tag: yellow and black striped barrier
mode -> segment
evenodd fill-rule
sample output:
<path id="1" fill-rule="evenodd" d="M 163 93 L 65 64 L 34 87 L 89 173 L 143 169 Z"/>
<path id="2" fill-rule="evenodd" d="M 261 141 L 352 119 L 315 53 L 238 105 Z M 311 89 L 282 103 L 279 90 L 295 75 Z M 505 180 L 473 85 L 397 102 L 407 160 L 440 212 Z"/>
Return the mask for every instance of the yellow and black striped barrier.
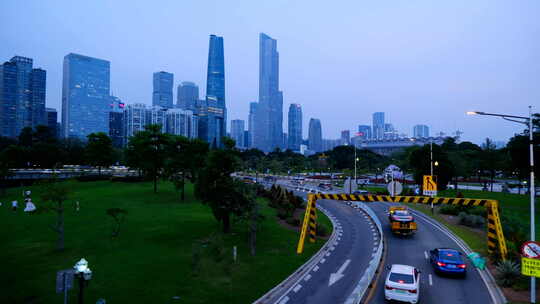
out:
<path id="1" fill-rule="evenodd" d="M 361 195 L 339 194 L 308 194 L 308 202 L 300 239 L 298 244 L 297 253 L 302 253 L 306 231 L 309 226 L 310 238 L 311 243 L 315 241 L 316 215 L 316 199 L 324 199 L 346 201 L 379 202 L 411 203 L 430 204 L 440 204 L 457 205 L 470 207 L 481 206 L 486 208 L 487 212 L 487 245 L 489 254 L 498 252 L 503 260 L 507 258 L 507 249 L 499 214 L 498 205 L 498 201 L 494 200 L 480 199 L 456 198 L 431 197 L 419 196 L 400 196 L 378 195 Z"/>

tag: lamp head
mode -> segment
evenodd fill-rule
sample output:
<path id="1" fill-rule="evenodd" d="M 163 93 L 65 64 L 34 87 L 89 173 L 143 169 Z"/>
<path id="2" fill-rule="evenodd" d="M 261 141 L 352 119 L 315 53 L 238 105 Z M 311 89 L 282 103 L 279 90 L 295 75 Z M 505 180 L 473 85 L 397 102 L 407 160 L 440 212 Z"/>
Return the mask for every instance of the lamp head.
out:
<path id="1" fill-rule="evenodd" d="M 475 111 L 467 111 L 466 114 L 469 115 L 476 115 L 479 114 Z"/>
<path id="2" fill-rule="evenodd" d="M 77 262 L 74 266 L 74 269 L 76 273 L 83 273 L 88 270 L 88 262 L 83 258 Z"/>

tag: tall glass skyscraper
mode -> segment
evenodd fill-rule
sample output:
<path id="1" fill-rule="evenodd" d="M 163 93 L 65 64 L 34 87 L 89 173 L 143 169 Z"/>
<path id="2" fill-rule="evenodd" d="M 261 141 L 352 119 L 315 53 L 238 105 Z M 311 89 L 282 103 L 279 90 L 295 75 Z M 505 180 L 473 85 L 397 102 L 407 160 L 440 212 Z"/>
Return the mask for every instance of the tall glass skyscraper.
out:
<path id="1" fill-rule="evenodd" d="M 245 125 L 244 120 L 235 119 L 237 120 L 231 120 L 231 137 L 236 143 L 236 147 L 241 148 L 245 147 L 244 146 L 244 137 Z"/>
<path id="2" fill-rule="evenodd" d="M 261 33 L 259 43 L 259 105 L 257 111 L 257 123 L 255 127 L 254 146 L 264 151 L 268 152 L 283 145 L 283 96 L 281 91 L 279 91 L 279 54 L 277 51 L 277 41 L 264 33 Z"/>
<path id="3" fill-rule="evenodd" d="M 254 129 L 256 125 L 256 116 L 258 104 L 257 102 L 250 102 L 250 107 L 248 119 L 248 137 L 247 142 L 248 140 L 248 146 L 246 147 L 254 147 L 253 141 L 254 133 Z"/>
<path id="4" fill-rule="evenodd" d="M 429 136 L 429 127 L 426 125 L 418 124 L 420 125 L 415 125 L 413 128 L 413 137 L 418 138 L 428 138 Z"/>
<path id="5" fill-rule="evenodd" d="M 193 111 L 195 114 L 197 109 L 197 103 L 199 99 L 199 88 L 196 84 L 192 82 L 185 81 L 178 85 L 177 92 L 177 108 Z"/>
<path id="6" fill-rule="evenodd" d="M 373 139 L 382 139 L 384 138 L 385 128 L 385 117 L 384 119 L 385 113 L 383 112 L 376 112 L 374 113 L 373 114 L 373 124 L 372 122 L 373 128 Z"/>
<path id="7" fill-rule="evenodd" d="M 46 85 L 46 70 L 38 69 L 33 68 L 33 59 L 19 56 L 15 56 L 10 61 L 0 65 L 0 135 L 10 137 L 16 137 L 24 127 L 35 127 L 38 125 L 47 125 L 45 105 Z"/>
<path id="8" fill-rule="evenodd" d="M 302 143 L 302 109 L 300 104 L 291 104 L 289 108 L 288 115 L 288 149 L 295 151 L 300 151 L 300 146 Z"/>
<path id="9" fill-rule="evenodd" d="M 367 125 L 359 125 L 358 128 L 358 137 L 363 140 L 367 140 L 372 139 L 372 130 L 371 126 Z"/>
<path id="10" fill-rule="evenodd" d="M 159 106 L 166 109 L 173 108 L 173 87 L 174 75 L 171 73 L 162 71 L 153 73 L 153 93 L 152 106 Z"/>
<path id="11" fill-rule="evenodd" d="M 322 152 L 322 128 L 320 120 L 318 119 L 311 118 L 309 124 L 309 134 L 308 139 L 309 149 L 315 152 Z"/>
<path id="12" fill-rule="evenodd" d="M 226 135 L 226 120 L 225 87 L 224 58 L 224 49 L 223 38 L 215 35 L 210 35 L 208 61 L 207 80 L 206 101 L 199 113 L 201 117 L 199 124 L 199 137 L 208 142 L 211 146 L 221 147 L 222 143 L 222 137 Z"/>
<path id="13" fill-rule="evenodd" d="M 110 62 L 105 60 L 90 57 L 71 53 L 64 57 L 63 70 L 62 105 L 62 125 L 64 137 L 77 137 L 86 141 L 86 136 L 92 133 L 99 132 L 109 133 L 110 91 Z"/>

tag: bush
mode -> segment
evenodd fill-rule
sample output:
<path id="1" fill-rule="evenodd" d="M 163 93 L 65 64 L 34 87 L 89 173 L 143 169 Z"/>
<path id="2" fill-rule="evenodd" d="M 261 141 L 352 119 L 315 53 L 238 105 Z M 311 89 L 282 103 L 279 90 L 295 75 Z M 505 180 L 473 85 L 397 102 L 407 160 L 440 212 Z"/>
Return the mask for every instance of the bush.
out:
<path id="1" fill-rule="evenodd" d="M 460 212 L 458 215 L 459 220 L 459 224 L 471 227 L 481 227 L 485 224 L 485 220 L 483 217 L 475 215 L 464 213 L 466 212 Z"/>
<path id="2" fill-rule="evenodd" d="M 443 214 L 451 215 L 455 215 L 455 216 L 461 213 L 465 213 L 465 211 L 463 207 L 462 206 L 452 205 L 444 205 L 439 208 L 439 212 Z"/>
<path id="3" fill-rule="evenodd" d="M 144 178 L 143 177 L 135 176 L 114 176 L 109 179 L 113 182 L 143 182 L 144 180 Z"/>
<path id="4" fill-rule="evenodd" d="M 521 274 L 520 271 L 520 267 L 518 263 L 514 261 L 509 260 L 505 260 L 498 263 L 496 267 L 497 272 L 496 276 L 496 280 L 499 285 L 503 287 L 509 287 L 520 278 Z"/>
<path id="5" fill-rule="evenodd" d="M 82 175 L 77 177 L 76 176 L 76 180 L 80 182 L 86 182 L 101 181 L 108 180 L 112 177 L 109 175 Z"/>
<path id="6" fill-rule="evenodd" d="M 298 227 L 299 225 L 300 227 L 300 220 L 294 217 L 291 217 L 286 219 L 286 223 L 292 226 Z"/>
<path id="7" fill-rule="evenodd" d="M 330 230 L 326 225 L 322 223 L 318 223 L 316 227 L 316 234 L 323 237 L 328 235 Z"/>

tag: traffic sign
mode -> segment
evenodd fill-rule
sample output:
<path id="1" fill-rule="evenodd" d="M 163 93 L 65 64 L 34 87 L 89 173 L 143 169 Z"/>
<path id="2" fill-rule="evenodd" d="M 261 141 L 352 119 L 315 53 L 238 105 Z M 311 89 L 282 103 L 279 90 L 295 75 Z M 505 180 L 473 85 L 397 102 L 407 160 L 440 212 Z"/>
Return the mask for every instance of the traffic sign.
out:
<path id="1" fill-rule="evenodd" d="M 400 195 L 403 189 L 402 184 L 397 181 L 393 181 L 388 184 L 387 189 L 391 196 L 395 196 Z"/>
<path id="2" fill-rule="evenodd" d="M 527 241 L 522 245 L 521 252 L 524 257 L 529 258 L 536 259 L 540 259 L 540 243 L 533 241 Z"/>
<path id="3" fill-rule="evenodd" d="M 529 276 L 540 277 L 540 259 L 536 259 L 523 257 L 521 259 L 521 273 L 524 275 Z"/>
<path id="4" fill-rule="evenodd" d="M 423 195 L 432 196 L 438 195 L 437 194 L 437 185 L 435 176 L 429 175 L 424 175 L 423 178 Z"/>

